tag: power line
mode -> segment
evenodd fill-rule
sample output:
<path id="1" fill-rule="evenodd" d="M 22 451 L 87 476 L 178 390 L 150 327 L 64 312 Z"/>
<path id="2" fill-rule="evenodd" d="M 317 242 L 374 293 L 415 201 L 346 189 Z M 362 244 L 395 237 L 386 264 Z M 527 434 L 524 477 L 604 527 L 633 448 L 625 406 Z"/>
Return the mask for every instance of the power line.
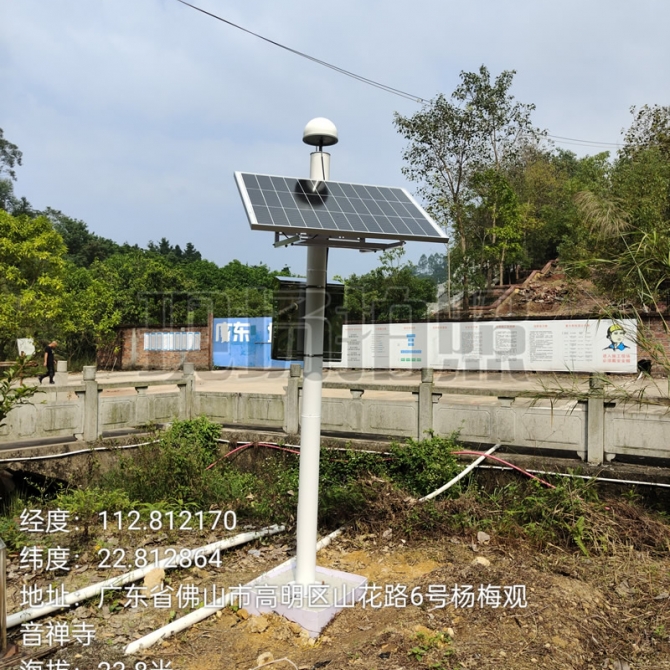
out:
<path id="1" fill-rule="evenodd" d="M 604 147 L 609 146 L 618 148 L 622 146 L 622 143 L 600 142 L 588 140 L 582 140 L 574 138 L 565 137 L 548 134 L 547 133 L 547 137 L 569 143 L 573 143 L 585 145 L 599 146 Z"/>
<path id="2" fill-rule="evenodd" d="M 245 28 L 229 20 L 182 0 L 177 1 L 195 10 L 275 46 L 356 80 L 400 97 L 420 103 L 425 105 L 429 100 L 371 79 L 362 76 L 332 64 L 290 47 Z M 599 142 L 559 136 L 547 134 L 546 137 L 566 143 L 581 146 L 606 147 L 622 147 L 620 143 Z"/>
<path id="3" fill-rule="evenodd" d="M 270 39 L 245 28 L 226 19 L 189 3 L 184 0 L 176 0 L 179 2 L 196 10 L 266 42 L 273 45 L 323 66 L 362 82 L 398 96 L 421 103 L 429 102 L 425 99 L 362 76 L 319 59 Z"/>

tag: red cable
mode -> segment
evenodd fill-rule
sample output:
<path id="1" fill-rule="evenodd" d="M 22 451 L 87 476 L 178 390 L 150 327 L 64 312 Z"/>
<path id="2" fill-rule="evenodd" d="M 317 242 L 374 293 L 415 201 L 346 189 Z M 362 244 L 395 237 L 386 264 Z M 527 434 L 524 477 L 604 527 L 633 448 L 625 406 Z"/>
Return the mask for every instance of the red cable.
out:
<path id="1" fill-rule="evenodd" d="M 253 445 L 253 443 L 249 442 L 241 445 L 232 450 L 224 455 L 220 458 L 215 461 L 205 468 L 207 470 L 211 469 L 215 465 L 222 460 L 237 452 L 239 452 Z"/>
<path id="2" fill-rule="evenodd" d="M 264 447 L 279 450 L 298 455 L 300 454 L 300 450 L 291 449 L 277 445 L 272 443 L 262 442 L 258 442 L 256 446 L 260 447 Z"/>
<path id="3" fill-rule="evenodd" d="M 483 456 L 502 463 L 523 474 L 541 483 L 550 488 L 555 489 L 556 487 L 550 483 L 536 476 L 520 467 L 502 459 L 492 454 L 467 450 L 451 452 L 455 455 L 468 455 Z"/>
<path id="4" fill-rule="evenodd" d="M 243 450 L 253 446 L 275 449 L 298 455 L 301 453 L 296 450 L 283 447 L 275 444 L 263 442 L 259 442 L 255 444 L 251 442 L 243 444 L 228 452 L 223 456 L 207 466 L 206 470 L 210 469 L 215 465 L 222 460 L 242 451 Z"/>
<path id="5" fill-rule="evenodd" d="M 552 489 L 557 488 L 553 485 L 518 466 L 494 455 L 470 450 L 460 450 L 452 452 L 455 455 L 464 455 L 483 456 L 503 464 Z M 206 469 L 210 469 L 220 461 L 254 445 L 251 441 L 241 445 L 230 451 L 207 467 Z M 265 442 L 259 442 L 254 446 L 274 449 L 294 454 L 299 455 L 300 451 L 280 446 L 276 444 Z"/>

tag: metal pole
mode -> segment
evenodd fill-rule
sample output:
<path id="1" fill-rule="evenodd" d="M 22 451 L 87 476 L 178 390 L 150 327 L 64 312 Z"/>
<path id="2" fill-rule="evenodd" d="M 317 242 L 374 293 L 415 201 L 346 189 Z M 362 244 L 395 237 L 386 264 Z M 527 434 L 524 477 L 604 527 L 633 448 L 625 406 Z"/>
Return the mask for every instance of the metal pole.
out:
<path id="1" fill-rule="evenodd" d="M 6 546 L 0 538 L 0 658 L 4 655 L 7 649 L 7 624 L 6 620 L 7 616 L 6 603 Z"/>
<path id="2" fill-rule="evenodd" d="M 447 254 L 447 289 L 448 311 L 448 316 L 450 319 L 452 315 L 451 308 L 451 279 L 450 256 L 450 248 L 448 243 L 444 246 L 446 246 Z"/>
<path id="3" fill-rule="evenodd" d="M 321 409 L 323 368 L 323 343 L 325 295 L 328 247 L 309 246 L 307 256 L 304 374 L 301 417 L 301 433 L 297 522 L 296 583 L 307 586 L 316 582 L 316 544 L 317 540 Z M 310 179 L 317 181 L 329 179 L 329 155 L 317 150 L 310 155 Z"/>

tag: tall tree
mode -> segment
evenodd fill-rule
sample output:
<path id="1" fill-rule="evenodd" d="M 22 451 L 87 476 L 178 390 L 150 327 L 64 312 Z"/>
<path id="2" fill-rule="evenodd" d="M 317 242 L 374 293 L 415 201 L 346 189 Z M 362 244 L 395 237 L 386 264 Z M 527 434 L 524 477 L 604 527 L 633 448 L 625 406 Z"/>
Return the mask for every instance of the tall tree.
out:
<path id="1" fill-rule="evenodd" d="M 624 145 L 610 170 L 606 187 L 599 190 L 591 189 L 579 192 L 577 202 L 590 237 L 589 249 L 582 257 L 582 265 L 597 271 L 596 278 L 612 296 L 645 308 L 654 307 L 658 309 L 661 302 L 670 303 L 670 158 L 668 131 L 670 127 L 670 107 L 646 106 L 639 111 L 632 109 L 634 119 L 630 129 L 626 132 Z"/>
<path id="2" fill-rule="evenodd" d="M 382 253 L 380 257 L 380 266 L 363 275 L 354 274 L 345 280 L 345 305 L 349 319 L 367 322 L 386 322 L 419 320 L 425 318 L 427 311 L 427 304 L 436 300 L 436 286 L 431 279 L 415 276 L 413 264 L 402 261 L 404 253 L 403 248 L 395 248 Z"/>
<path id="3" fill-rule="evenodd" d="M 63 297 L 65 266 L 65 245 L 46 217 L 30 218 L 26 216 L 15 217 L 0 210 L 0 349 L 7 355 L 13 348 L 15 338 L 43 334 L 48 336 L 63 314 Z"/>
<path id="4" fill-rule="evenodd" d="M 16 180 L 16 176 L 14 168 L 22 164 L 22 153 L 18 148 L 18 146 L 5 139 L 2 128 L 0 128 L 0 178 L 7 174 L 11 180 Z"/>
<path id="5" fill-rule="evenodd" d="M 478 194 L 480 203 L 477 208 L 482 224 L 482 251 L 481 258 L 486 264 L 487 274 L 487 286 L 491 285 L 493 268 L 497 266 L 499 286 L 504 285 L 504 272 L 505 262 L 517 263 L 523 258 L 522 235 L 522 213 L 516 194 L 503 174 L 493 167 L 477 174 L 473 179 L 473 186 Z"/>
<path id="6" fill-rule="evenodd" d="M 515 71 L 504 71 L 492 82 L 488 69 L 482 65 L 477 73 L 460 72 L 461 82 L 449 99 L 440 94 L 420 111 L 409 117 L 394 114 L 394 122 L 397 129 L 409 143 L 402 156 L 407 164 L 403 171 L 408 178 L 420 184 L 419 192 L 426 201 L 430 213 L 444 225 L 453 227 L 460 249 L 464 307 L 468 307 L 468 272 L 473 259 L 470 252 L 472 234 L 468 209 L 477 199 L 472 180 L 475 175 L 490 168 L 500 170 L 516 161 L 524 147 L 537 141 L 543 134 L 531 124 L 531 115 L 535 105 L 516 102 L 510 91 Z"/>

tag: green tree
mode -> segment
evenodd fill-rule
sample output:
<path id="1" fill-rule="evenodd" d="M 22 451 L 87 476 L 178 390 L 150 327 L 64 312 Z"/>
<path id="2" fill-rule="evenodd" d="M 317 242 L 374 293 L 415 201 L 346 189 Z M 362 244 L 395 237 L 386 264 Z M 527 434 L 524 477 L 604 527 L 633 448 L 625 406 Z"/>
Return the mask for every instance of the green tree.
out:
<path id="1" fill-rule="evenodd" d="M 491 285 L 493 267 L 497 265 L 499 283 L 502 287 L 504 280 L 504 270 L 505 262 L 516 263 L 523 259 L 522 234 L 522 212 L 516 194 L 503 174 L 494 168 L 490 168 L 473 176 L 473 187 L 479 195 L 480 202 L 477 208 L 482 226 L 482 250 L 481 257 L 487 267 L 487 286 Z"/>
<path id="2" fill-rule="evenodd" d="M 90 270 L 94 279 L 103 283 L 111 288 L 113 295 L 112 307 L 120 313 L 120 323 L 127 324 L 153 326 L 163 326 L 182 325 L 188 323 L 189 305 L 189 297 L 193 292 L 194 286 L 184 274 L 180 267 L 171 263 L 169 258 L 139 250 L 132 250 L 122 253 L 117 253 L 102 261 L 92 263 Z"/>
<path id="3" fill-rule="evenodd" d="M 401 247 L 381 253 L 380 266 L 363 275 L 354 274 L 345 280 L 345 305 L 348 320 L 376 323 L 419 320 L 426 318 L 428 303 L 436 301 L 436 287 L 431 279 L 416 277 L 412 264 L 402 262 L 404 251 Z"/>
<path id="4" fill-rule="evenodd" d="M 15 215 L 22 214 L 26 214 L 33 215 L 33 211 L 28 202 L 25 198 L 18 199 L 14 194 L 13 183 L 16 179 L 15 167 L 22 165 L 22 153 L 17 146 L 5 139 L 2 128 L 0 128 L 0 209 Z"/>
<path id="5" fill-rule="evenodd" d="M 445 255 L 440 253 L 434 253 L 429 255 L 422 254 L 417 264 L 412 269 L 413 273 L 418 277 L 431 279 L 436 284 L 444 282 L 446 278 L 447 269 Z"/>
<path id="6" fill-rule="evenodd" d="M 22 153 L 18 148 L 18 146 L 5 139 L 2 128 L 0 128 L 0 179 L 6 175 L 12 180 L 16 180 L 16 176 L 14 168 L 22 164 Z"/>
<path id="7" fill-rule="evenodd" d="M 114 330 L 122 321 L 122 313 L 115 296 L 114 286 L 86 268 L 68 262 L 64 278 L 64 289 L 63 312 L 59 326 L 59 335 L 67 342 L 67 351 L 71 359 L 82 361 L 94 358 L 97 347 L 106 344 L 113 338 Z"/>
<path id="8" fill-rule="evenodd" d="M 48 219 L 42 216 L 32 219 L 24 215 L 15 217 L 0 210 L 0 347 L 7 353 L 13 348 L 16 337 L 45 335 L 55 328 L 62 315 L 64 302 L 65 246 L 60 235 L 56 232 Z"/>
<path id="9" fill-rule="evenodd" d="M 120 251 L 121 247 L 113 241 L 90 232 L 87 224 L 83 221 L 72 218 L 57 210 L 48 207 L 43 213 L 52 223 L 55 229 L 61 236 L 67 247 L 66 258 L 79 267 L 88 267 L 96 260 L 103 260 Z"/>
<path id="10" fill-rule="evenodd" d="M 632 107 L 630 111 L 634 118 L 633 122 L 625 135 L 622 154 L 628 157 L 640 150 L 656 147 L 660 152 L 664 159 L 670 159 L 670 106 L 652 105 L 645 105 L 640 108 Z"/>
<path id="11" fill-rule="evenodd" d="M 404 117 L 396 113 L 394 117 L 396 128 L 409 143 L 402 156 L 407 164 L 403 171 L 408 178 L 419 183 L 419 192 L 425 200 L 431 214 L 444 225 L 449 225 L 453 228 L 460 251 L 462 281 L 464 293 L 464 307 L 468 307 L 468 275 L 471 264 L 478 259 L 472 257 L 471 249 L 473 240 L 470 211 L 477 197 L 472 180 L 475 175 L 490 168 L 501 170 L 517 162 L 524 147 L 537 141 L 542 133 L 532 126 L 530 117 L 535 105 L 518 103 L 509 92 L 515 71 L 504 71 L 492 83 L 488 68 L 481 66 L 478 73 L 461 72 L 461 82 L 449 99 L 440 94 L 420 111 L 409 117 Z"/>

